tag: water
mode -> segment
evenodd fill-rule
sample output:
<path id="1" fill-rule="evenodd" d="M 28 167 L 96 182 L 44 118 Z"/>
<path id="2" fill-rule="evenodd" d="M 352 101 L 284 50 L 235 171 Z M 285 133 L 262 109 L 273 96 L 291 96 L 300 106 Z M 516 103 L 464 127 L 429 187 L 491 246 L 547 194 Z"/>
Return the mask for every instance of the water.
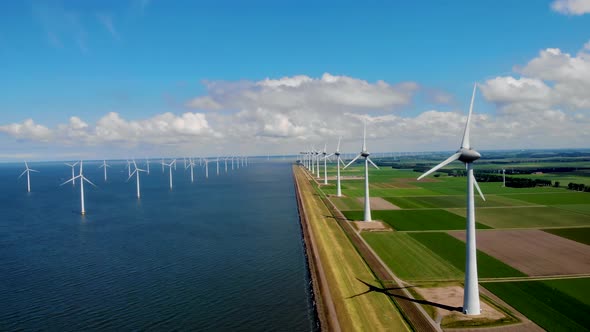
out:
<path id="1" fill-rule="evenodd" d="M 29 166 L 42 172 L 31 174 L 32 193 L 26 193 L 26 176 L 15 180 L 25 166 L 20 164 L 0 164 L 0 322 L 0 330 L 167 330 L 274 330 L 307 331 L 315 329 L 315 321 L 309 298 L 309 286 L 290 165 L 286 163 L 258 163 L 226 173 L 222 163 L 219 176 L 215 176 L 215 164 L 210 164 L 209 179 L 205 181 L 203 168 L 195 167 L 196 183 L 190 184 L 190 173 L 184 171 L 181 161 L 174 175 L 174 190 L 168 188 L 168 169 L 163 174 L 160 166 L 151 164 L 151 175 L 141 174 L 141 200 L 136 199 L 135 177 L 128 182 L 123 163 L 114 164 L 109 170 L 109 181 L 105 183 L 98 163 L 84 163 L 84 174 L 99 187 L 85 186 L 87 215 L 80 216 L 80 184 L 59 186 L 71 176 L 70 168 L 60 163 L 34 163 Z"/>

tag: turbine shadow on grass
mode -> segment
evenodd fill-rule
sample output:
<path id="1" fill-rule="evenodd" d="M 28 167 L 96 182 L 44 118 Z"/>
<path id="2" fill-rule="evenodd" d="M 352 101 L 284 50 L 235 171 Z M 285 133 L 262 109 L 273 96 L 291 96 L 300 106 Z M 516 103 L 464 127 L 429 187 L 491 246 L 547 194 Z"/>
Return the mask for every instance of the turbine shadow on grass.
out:
<path id="1" fill-rule="evenodd" d="M 462 307 L 456 307 L 430 301 L 411 298 L 403 295 L 398 294 L 394 294 L 392 291 L 400 290 L 406 288 L 411 288 L 416 286 L 397 287 L 385 288 L 374 286 L 358 278 L 355 278 L 360 282 L 367 286 L 368 290 L 364 292 L 346 298 L 349 299 L 363 295 L 368 293 L 375 292 L 382 293 L 395 298 L 409 301 L 414 302 L 420 304 L 427 305 L 440 308 L 445 310 L 462 312 Z"/>

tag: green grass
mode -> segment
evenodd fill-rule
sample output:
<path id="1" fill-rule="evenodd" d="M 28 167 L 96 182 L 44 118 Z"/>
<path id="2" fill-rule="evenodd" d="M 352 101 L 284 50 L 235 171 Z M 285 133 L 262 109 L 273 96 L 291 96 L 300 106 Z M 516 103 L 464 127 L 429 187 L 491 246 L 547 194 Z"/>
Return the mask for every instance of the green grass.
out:
<path id="1" fill-rule="evenodd" d="M 526 282 L 516 282 L 486 283 L 484 286 L 540 326 L 549 331 L 586 331 L 590 325 L 590 306 L 563 292 L 555 288 L 550 287 L 546 282 L 536 281 L 530 281 Z M 563 288 L 571 288 L 571 285 L 560 285 Z M 564 284 L 571 280 L 562 280 Z M 587 281 L 585 286 L 588 287 Z"/>
<path id="2" fill-rule="evenodd" d="M 516 194 L 508 196 L 510 198 L 528 202 L 541 205 L 552 205 L 575 204 L 590 204 L 590 193 L 579 192 L 565 191 L 565 190 L 561 193 L 550 193 L 530 195 L 524 194 Z"/>
<path id="3" fill-rule="evenodd" d="M 562 228 L 560 229 L 546 229 L 543 231 L 553 234 L 585 244 L 590 245 L 590 228 Z"/>
<path id="4" fill-rule="evenodd" d="M 569 204 L 565 205 L 555 205 L 552 207 L 560 208 L 558 209 L 563 209 L 576 212 L 585 214 L 590 215 L 590 204 Z"/>
<path id="5" fill-rule="evenodd" d="M 532 228 L 555 227 L 582 226 L 590 225 L 590 216 L 578 213 L 551 207 L 527 207 L 508 209 L 503 208 L 493 209 L 477 209 L 476 214 L 476 220 L 480 223 L 485 224 L 494 228 Z M 449 211 L 465 217 L 465 209 L 448 209 Z"/>
<path id="6" fill-rule="evenodd" d="M 457 239 L 446 233 L 438 232 L 422 232 L 418 233 L 407 233 L 457 268 L 464 272 L 465 258 L 465 243 Z M 525 274 L 494 258 L 478 250 L 477 255 L 478 269 L 479 277 L 485 278 L 526 276 Z"/>
<path id="7" fill-rule="evenodd" d="M 453 196 L 435 196 L 413 197 L 383 197 L 387 200 L 401 208 L 466 208 L 466 200 L 465 195 L 455 195 Z M 490 207 L 515 206 L 532 205 L 532 203 L 525 202 L 502 196 L 492 195 L 486 197 L 486 201 L 484 201 L 478 196 L 475 197 L 475 203 L 477 207 Z"/>
<path id="8" fill-rule="evenodd" d="M 460 230 L 465 229 L 465 218 L 441 209 L 435 210 L 378 210 L 372 211 L 372 215 L 373 219 L 383 221 L 395 229 L 399 231 L 439 230 Z M 350 220 L 363 220 L 364 216 L 363 211 L 342 211 L 345 216 Z M 491 228 L 482 224 L 477 224 L 476 227 L 480 229 Z"/>
<path id="9" fill-rule="evenodd" d="M 343 212 L 349 210 L 355 210 L 362 209 L 363 207 L 363 203 L 356 197 L 331 197 L 329 198 L 338 209 Z"/>
<path id="10" fill-rule="evenodd" d="M 363 232 L 363 237 L 396 275 L 405 280 L 430 280 L 459 279 L 463 278 L 463 273 L 459 270 L 441 258 L 426 247 L 408 235 L 408 233 L 384 232 Z"/>
<path id="11" fill-rule="evenodd" d="M 551 280 L 543 281 L 544 284 L 550 287 L 558 290 L 578 300 L 588 306 L 590 306 L 590 278 L 577 278 L 575 279 L 567 279 Z"/>

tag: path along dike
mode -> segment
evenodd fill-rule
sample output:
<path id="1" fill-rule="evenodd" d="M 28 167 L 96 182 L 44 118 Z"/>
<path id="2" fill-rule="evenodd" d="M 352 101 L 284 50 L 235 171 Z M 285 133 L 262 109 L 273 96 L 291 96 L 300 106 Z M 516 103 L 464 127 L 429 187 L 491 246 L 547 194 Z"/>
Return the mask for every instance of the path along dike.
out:
<path id="1" fill-rule="evenodd" d="M 294 165 L 293 169 L 300 219 L 312 281 L 316 306 L 321 328 L 325 331 L 440 331 L 439 327 L 423 310 L 401 285 L 395 283 L 396 278 L 367 245 L 353 227 L 335 207 L 313 187 L 309 173 L 300 166 Z M 389 281 L 386 290 L 380 280 Z"/>

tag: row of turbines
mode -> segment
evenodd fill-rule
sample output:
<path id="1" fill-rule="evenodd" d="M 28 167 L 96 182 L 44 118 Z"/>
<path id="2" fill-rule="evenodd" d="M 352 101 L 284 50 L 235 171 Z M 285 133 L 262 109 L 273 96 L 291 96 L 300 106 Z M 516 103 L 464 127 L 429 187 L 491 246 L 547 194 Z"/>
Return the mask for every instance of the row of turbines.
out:
<path id="1" fill-rule="evenodd" d="M 242 168 L 248 166 L 248 157 L 218 157 L 214 159 L 202 158 L 183 158 L 184 168 L 186 170 L 190 169 L 190 173 L 191 183 L 194 183 L 194 168 L 197 164 L 196 159 L 200 166 L 204 167 L 205 173 L 205 178 L 209 178 L 209 163 L 216 163 L 216 174 L 220 176 L 220 162 L 225 163 L 225 173 L 227 173 L 231 166 L 231 170 Z M 71 178 L 59 185 L 62 186 L 71 182 L 74 187 L 77 179 L 80 183 L 81 215 L 86 214 L 85 206 L 84 182 L 96 187 L 94 183 L 83 175 L 83 160 L 73 163 L 64 163 L 71 168 Z M 135 174 L 136 180 L 136 186 L 137 198 L 141 198 L 140 181 L 140 172 L 150 174 L 150 160 L 146 158 L 146 169 L 139 168 L 134 158 L 132 161 L 127 160 L 126 168 L 128 172 L 127 183 Z M 174 159 L 167 163 L 163 158 L 160 163 L 162 167 L 162 174 L 165 170 L 165 166 L 169 168 L 169 182 L 170 190 L 173 190 L 173 169 L 177 170 L 177 159 Z M 31 181 L 30 172 L 40 172 L 30 168 L 25 160 L 25 170 L 20 174 L 19 179 L 26 174 L 27 178 L 27 191 L 31 192 Z M 105 183 L 108 179 L 108 174 L 107 169 L 113 167 L 104 160 L 98 167 L 103 169 Z M 79 165 L 79 172 L 77 176 L 75 173 L 75 167 Z M 228 167 L 228 160 L 230 165 Z"/>
<path id="2" fill-rule="evenodd" d="M 467 201 L 466 212 L 466 266 L 465 271 L 463 313 L 470 315 L 477 315 L 481 313 L 478 284 L 475 216 L 474 187 L 485 202 L 485 198 L 474 176 L 473 163 L 481 157 L 480 153 L 473 149 L 470 143 L 470 126 L 477 86 L 474 85 L 469 111 L 460 147 L 455 153 L 417 178 L 420 180 L 454 161 L 459 161 L 464 163 L 467 173 L 467 184 L 466 197 Z M 337 156 L 337 192 L 336 196 L 341 197 L 340 164 L 344 165 L 343 169 L 347 168 L 359 158 L 364 157 L 364 182 L 365 186 L 364 205 L 364 222 L 372 222 L 371 216 L 368 169 L 370 164 L 378 169 L 377 165 L 369 158 L 370 154 L 367 149 L 366 142 L 366 122 L 365 125 L 361 152 L 345 166 L 340 157 L 340 138 L 336 151 L 332 154 L 327 153 L 326 148 L 322 151 L 311 149 L 300 153 L 300 159 L 304 167 L 320 180 L 320 160 L 324 161 L 324 184 L 328 184 L 327 179 L 327 159 L 333 155 Z M 503 186 L 505 186 L 505 170 L 503 169 Z"/>

